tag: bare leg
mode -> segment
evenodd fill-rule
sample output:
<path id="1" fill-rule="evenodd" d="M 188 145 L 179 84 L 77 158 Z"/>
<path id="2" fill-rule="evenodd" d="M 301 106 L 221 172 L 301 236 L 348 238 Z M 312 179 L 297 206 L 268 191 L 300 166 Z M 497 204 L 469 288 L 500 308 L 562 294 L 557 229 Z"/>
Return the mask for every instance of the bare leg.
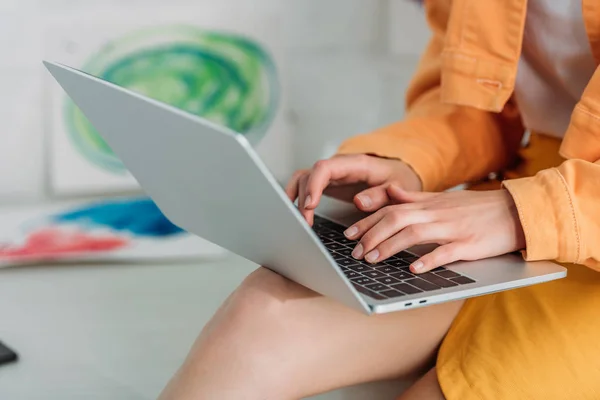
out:
<path id="1" fill-rule="evenodd" d="M 437 348 L 463 303 L 449 303 L 415 310 L 368 317 L 317 294 L 266 269 L 259 269 L 249 276 L 222 306 L 200 335 L 183 365 L 161 395 L 162 400 L 213 399 L 295 399 L 358 383 L 407 376 L 422 372 L 432 366 Z"/>
<path id="2" fill-rule="evenodd" d="M 398 400 L 443 400 L 445 399 L 437 378 L 436 369 L 433 368 L 406 391 Z"/>

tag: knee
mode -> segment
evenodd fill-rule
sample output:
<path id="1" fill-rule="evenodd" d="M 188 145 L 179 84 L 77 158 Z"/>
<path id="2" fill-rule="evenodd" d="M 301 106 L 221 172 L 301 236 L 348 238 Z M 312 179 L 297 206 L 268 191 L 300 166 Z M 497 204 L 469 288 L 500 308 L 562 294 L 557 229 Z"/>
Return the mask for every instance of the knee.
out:
<path id="1" fill-rule="evenodd" d="M 262 353 L 267 355 L 272 353 L 265 350 L 282 337 L 281 332 L 285 324 L 286 316 L 284 299 L 297 289 L 292 282 L 264 268 L 260 268 L 247 277 L 241 284 L 229 297 L 204 328 L 192 350 L 193 358 L 200 358 L 212 353 L 217 359 L 226 360 L 230 357 L 234 359 L 244 355 L 245 362 L 250 362 L 254 359 L 252 355 Z"/>
<path id="2" fill-rule="evenodd" d="M 282 364 L 282 359 L 289 358 L 283 356 L 293 351 L 294 346 L 289 343 L 290 324 L 294 317 L 294 311 L 289 307 L 294 307 L 289 300 L 303 296 L 311 295 L 313 292 L 269 270 L 262 268 L 248 276 L 232 294 L 205 328 L 198 341 L 194 351 L 197 356 L 192 358 L 219 360 L 220 365 L 235 365 L 239 371 L 246 371 L 248 376 L 261 376 L 261 383 L 254 382 L 254 389 L 264 393 L 275 392 L 279 395 L 268 398 L 285 398 L 280 394 L 286 390 L 283 384 L 289 378 L 286 372 L 291 366 Z"/>
<path id="3" fill-rule="evenodd" d="M 228 300 L 225 306 L 226 312 L 231 319 L 238 319 L 245 320 L 246 318 L 261 319 L 266 323 L 270 319 L 280 321 L 287 313 L 285 310 L 290 301 L 313 296 L 317 296 L 314 292 L 288 279 L 265 268 L 259 268 L 247 277 L 237 289 L 233 293 Z"/>
<path id="4" fill-rule="evenodd" d="M 262 267 L 247 277 L 225 302 L 205 327 L 195 343 L 182 368 L 177 385 L 204 388 L 210 386 L 221 393 L 230 392 L 243 393 L 248 398 L 292 398 L 285 395 L 288 389 L 283 385 L 291 374 L 286 373 L 280 357 L 291 347 L 286 341 L 286 326 L 289 319 L 286 307 L 286 300 L 307 290 Z M 200 393 L 205 389 L 189 390 Z M 218 398 L 214 397 L 200 396 L 197 398 Z M 225 398 L 240 398 L 236 395 Z"/>

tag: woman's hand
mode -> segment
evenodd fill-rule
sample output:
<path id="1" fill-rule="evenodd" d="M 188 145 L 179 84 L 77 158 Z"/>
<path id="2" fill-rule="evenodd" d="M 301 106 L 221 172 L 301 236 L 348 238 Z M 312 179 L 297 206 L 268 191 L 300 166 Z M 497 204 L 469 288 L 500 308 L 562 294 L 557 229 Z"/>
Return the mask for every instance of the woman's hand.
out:
<path id="1" fill-rule="evenodd" d="M 353 201 L 360 210 L 368 212 L 377 210 L 390 202 L 386 189 L 392 183 L 409 191 L 421 191 L 421 180 L 410 167 L 401 161 L 381 158 L 364 155 L 343 155 L 319 161 L 311 169 L 297 171 L 291 179 L 286 188 L 286 193 L 293 202 L 298 198 L 298 208 L 309 223 L 313 223 L 314 210 L 318 205 L 323 193 L 342 200 Z"/>
<path id="2" fill-rule="evenodd" d="M 436 193 L 407 192 L 392 184 L 387 189 L 389 198 L 398 204 L 385 207 L 348 228 L 345 233 L 349 239 L 360 240 L 352 255 L 359 259 L 365 258 L 369 263 L 376 263 L 412 246 L 420 244 L 441 244 L 436 249 L 420 258 L 411 265 L 411 270 L 421 273 L 458 260 L 475 260 L 500 255 L 525 248 L 525 238 L 514 201 L 507 190 L 484 191 L 463 191 Z"/>

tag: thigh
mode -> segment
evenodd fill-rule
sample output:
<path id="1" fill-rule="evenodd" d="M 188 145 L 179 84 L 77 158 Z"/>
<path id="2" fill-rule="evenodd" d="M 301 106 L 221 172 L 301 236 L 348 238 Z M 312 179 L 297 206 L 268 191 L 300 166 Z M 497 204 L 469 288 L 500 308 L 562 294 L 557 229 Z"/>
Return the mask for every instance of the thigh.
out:
<path id="1" fill-rule="evenodd" d="M 367 316 L 311 291 L 266 269 L 259 269 L 246 279 L 218 311 L 197 340 L 175 385 L 188 386 L 188 392 L 194 392 L 193 386 L 201 386 L 201 380 L 222 381 L 231 389 L 236 386 L 245 391 L 245 398 L 253 398 L 247 391 L 261 392 L 261 398 L 298 398 L 357 383 L 407 376 L 424 371 L 432 365 L 439 345 L 461 307 L 461 301 L 383 315 Z"/>

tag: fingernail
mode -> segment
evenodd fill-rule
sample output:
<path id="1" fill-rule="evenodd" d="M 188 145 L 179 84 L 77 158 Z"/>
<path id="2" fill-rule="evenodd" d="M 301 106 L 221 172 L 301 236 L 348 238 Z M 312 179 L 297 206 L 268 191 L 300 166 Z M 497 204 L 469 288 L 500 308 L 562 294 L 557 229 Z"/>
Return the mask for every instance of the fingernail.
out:
<path id="1" fill-rule="evenodd" d="M 363 195 L 356 196 L 365 209 L 366 208 L 370 208 L 372 204 L 372 202 L 369 196 Z"/>
<path id="2" fill-rule="evenodd" d="M 312 203 L 312 199 L 311 195 L 308 195 L 305 200 L 304 208 L 305 206 L 305 208 L 311 205 Z"/>
<path id="3" fill-rule="evenodd" d="M 352 256 L 356 259 L 360 258 L 362 255 L 364 250 L 362 244 L 359 243 L 355 248 L 352 253 Z"/>
<path id="4" fill-rule="evenodd" d="M 415 272 L 419 272 L 424 268 L 424 264 L 422 261 L 418 260 L 411 265 L 413 269 Z"/>
<path id="5" fill-rule="evenodd" d="M 367 254 L 365 257 L 365 259 L 370 263 L 376 263 L 379 257 L 379 251 L 376 249 Z"/>
<path id="6" fill-rule="evenodd" d="M 354 237 L 358 232 L 358 228 L 354 226 L 353 226 L 349 228 L 344 232 L 344 235 L 349 238 Z"/>

